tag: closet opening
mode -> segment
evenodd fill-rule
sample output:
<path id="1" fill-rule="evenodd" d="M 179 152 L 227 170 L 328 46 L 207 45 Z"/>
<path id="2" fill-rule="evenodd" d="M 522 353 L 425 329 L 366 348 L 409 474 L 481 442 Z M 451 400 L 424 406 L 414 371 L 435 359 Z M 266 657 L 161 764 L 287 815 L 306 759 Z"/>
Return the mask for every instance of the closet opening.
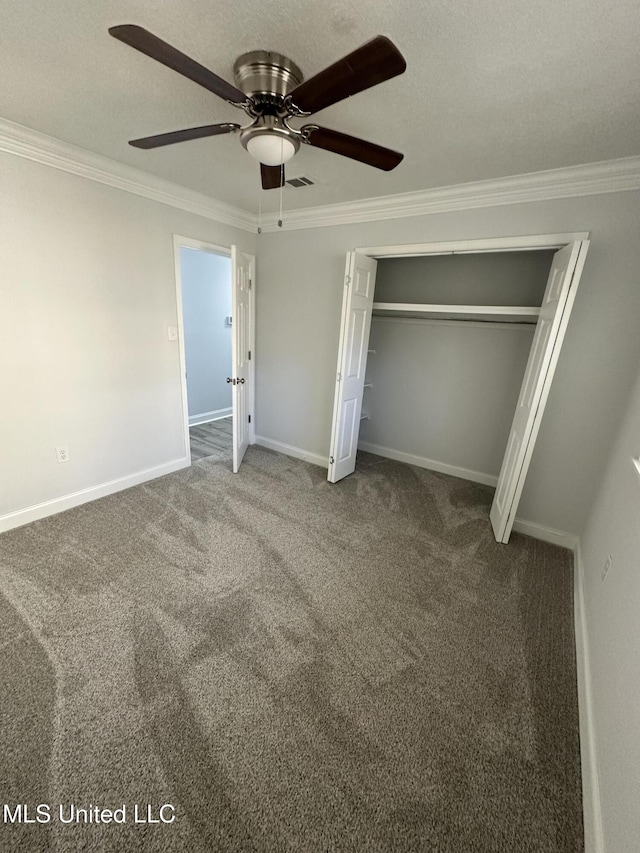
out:
<path id="1" fill-rule="evenodd" d="M 328 479 L 335 483 L 355 470 L 357 449 L 497 487 L 491 517 L 497 541 L 508 541 L 588 246 L 585 233 L 460 243 L 353 250 L 347 260 Z"/>

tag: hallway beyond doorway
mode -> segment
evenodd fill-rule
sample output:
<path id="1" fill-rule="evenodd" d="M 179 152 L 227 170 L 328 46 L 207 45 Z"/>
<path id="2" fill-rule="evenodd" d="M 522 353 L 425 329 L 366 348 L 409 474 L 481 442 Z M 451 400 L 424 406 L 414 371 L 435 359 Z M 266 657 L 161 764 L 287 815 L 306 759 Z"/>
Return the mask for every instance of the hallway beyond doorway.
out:
<path id="1" fill-rule="evenodd" d="M 232 436 L 233 420 L 231 416 L 195 426 L 189 428 L 191 456 L 192 463 L 208 457 L 215 456 L 222 458 L 232 457 Z"/>

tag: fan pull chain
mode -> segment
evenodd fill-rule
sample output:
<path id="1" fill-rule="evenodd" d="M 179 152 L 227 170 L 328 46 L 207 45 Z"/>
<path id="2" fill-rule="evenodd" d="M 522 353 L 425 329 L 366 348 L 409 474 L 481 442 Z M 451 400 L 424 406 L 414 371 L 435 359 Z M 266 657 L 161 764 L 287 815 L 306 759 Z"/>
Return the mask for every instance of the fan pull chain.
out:
<path id="1" fill-rule="evenodd" d="M 262 232 L 261 223 L 261 204 L 262 194 L 263 190 L 259 182 L 258 199 L 258 223 L 257 232 L 259 236 Z"/>
<path id="2" fill-rule="evenodd" d="M 282 137 L 280 141 L 281 147 L 281 154 L 280 177 L 280 187 L 279 208 L 279 212 L 278 227 L 282 229 L 282 205 L 283 197 L 284 175 L 284 165 L 282 161 L 283 153 L 283 140 Z"/>

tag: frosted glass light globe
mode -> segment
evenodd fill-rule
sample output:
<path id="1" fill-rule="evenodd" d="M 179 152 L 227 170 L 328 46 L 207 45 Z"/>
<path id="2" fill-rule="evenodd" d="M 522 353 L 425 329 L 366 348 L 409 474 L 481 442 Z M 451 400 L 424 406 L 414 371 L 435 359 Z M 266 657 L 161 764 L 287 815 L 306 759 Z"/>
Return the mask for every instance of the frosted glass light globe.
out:
<path id="1" fill-rule="evenodd" d="M 260 133 L 251 137 L 247 143 L 246 147 L 248 152 L 254 159 L 263 164 L 269 166 L 276 166 L 281 165 L 287 162 L 293 157 L 296 152 L 296 148 L 290 140 L 285 137 L 275 133 Z"/>

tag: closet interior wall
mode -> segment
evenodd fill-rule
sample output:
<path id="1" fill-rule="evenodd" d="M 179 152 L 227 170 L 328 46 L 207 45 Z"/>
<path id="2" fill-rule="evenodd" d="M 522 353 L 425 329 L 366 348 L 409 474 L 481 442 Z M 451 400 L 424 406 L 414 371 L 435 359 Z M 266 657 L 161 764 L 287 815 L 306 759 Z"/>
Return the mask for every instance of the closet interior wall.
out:
<path id="1" fill-rule="evenodd" d="M 535 329 L 535 316 L 524 322 L 519 319 L 480 320 L 474 314 L 410 316 L 376 315 L 376 303 L 424 303 L 436 305 L 540 306 L 554 252 L 547 250 L 379 259 L 378 265 L 359 443 L 360 449 L 446 471 L 465 478 L 496 485 Z"/>

